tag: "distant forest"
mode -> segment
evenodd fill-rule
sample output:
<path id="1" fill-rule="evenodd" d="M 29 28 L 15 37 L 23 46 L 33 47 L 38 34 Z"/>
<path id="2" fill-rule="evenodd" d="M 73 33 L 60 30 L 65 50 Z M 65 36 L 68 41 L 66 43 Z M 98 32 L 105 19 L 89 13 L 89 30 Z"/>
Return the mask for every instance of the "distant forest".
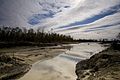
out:
<path id="1" fill-rule="evenodd" d="M 53 46 L 63 43 L 79 42 L 96 42 L 109 43 L 118 42 L 116 43 L 120 42 L 120 32 L 118 35 L 116 39 L 109 40 L 107 39 L 93 40 L 95 39 L 80 39 L 74 40 L 71 36 L 61 35 L 63 34 L 51 33 L 53 32 L 49 33 L 44 32 L 44 30 L 39 29 L 36 31 L 33 30 L 35 29 L 30 29 L 15 27 L 16 28 L 8 27 L 0 27 L 0 48 L 4 47 L 8 47 L 23 46 Z"/>
<path id="2" fill-rule="evenodd" d="M 108 43 L 120 43 L 120 33 L 115 37 L 117 38 L 109 39 L 79 39 L 75 41 L 79 42 L 95 42 Z"/>
<path id="3" fill-rule="evenodd" d="M 11 43 L 22 45 L 22 44 L 24 45 L 29 43 L 30 45 L 30 43 L 33 44 L 48 43 L 61 43 L 72 42 L 73 40 L 74 39 L 70 36 L 66 36 L 61 34 L 53 33 L 45 33 L 45 32 L 38 29 L 37 31 L 34 31 L 34 29 L 29 29 L 29 30 L 25 28 L 22 28 L 22 29 L 18 27 L 13 28 L 9 27 L 1 27 L 0 30 L 0 41 L 1 45 L 3 42 L 3 45 L 7 43 L 7 44 L 9 43 L 13 44 Z"/>

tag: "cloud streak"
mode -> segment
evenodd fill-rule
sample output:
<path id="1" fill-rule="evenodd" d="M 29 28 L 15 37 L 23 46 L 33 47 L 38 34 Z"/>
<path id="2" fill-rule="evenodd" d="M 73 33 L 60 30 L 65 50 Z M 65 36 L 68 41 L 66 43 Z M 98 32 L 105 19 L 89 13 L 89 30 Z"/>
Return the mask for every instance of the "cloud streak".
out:
<path id="1" fill-rule="evenodd" d="M 102 11 L 98 14 L 84 20 L 79 22 L 72 23 L 66 26 L 58 27 L 60 28 L 64 28 L 68 27 L 77 26 L 88 24 L 96 21 L 97 20 L 98 20 L 107 16 L 115 14 L 115 13 L 119 12 L 120 7 L 120 3 L 119 5 L 117 5 L 113 7 L 109 8 L 109 10 L 104 10 Z"/>
<path id="2" fill-rule="evenodd" d="M 46 32 L 51 31 L 53 29 L 52 31 L 55 32 L 62 34 L 71 35 L 75 38 L 95 38 L 102 37 L 111 38 L 116 36 L 112 34 L 114 33 L 118 34 L 120 25 L 120 17 L 119 19 L 120 13 L 120 0 L 77 0 L 34 0 L 35 1 L 31 0 L 0 0 L 0 25 L 20 26 L 26 26 L 27 28 L 31 28 L 31 27 L 35 29 L 39 28 L 44 27 Z M 111 33 L 111 34 L 109 33 L 110 31 Z"/>

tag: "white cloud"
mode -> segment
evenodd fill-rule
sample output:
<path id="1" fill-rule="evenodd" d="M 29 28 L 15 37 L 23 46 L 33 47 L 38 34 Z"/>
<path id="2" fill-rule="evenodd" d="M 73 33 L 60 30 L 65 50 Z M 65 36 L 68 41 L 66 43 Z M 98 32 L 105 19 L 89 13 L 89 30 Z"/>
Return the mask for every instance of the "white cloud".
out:
<path id="1" fill-rule="evenodd" d="M 53 30 L 62 34 L 68 34 L 68 33 L 76 38 L 96 38 L 100 37 L 109 38 L 116 35 L 119 31 L 120 27 L 119 25 L 113 26 L 106 28 L 101 29 L 103 30 L 99 30 L 95 29 L 96 27 L 118 23 L 120 22 L 120 17 L 119 19 L 120 13 L 120 0 L 81 0 L 42 0 L 1 0 L 0 2 L 5 2 L 0 5 L 0 23 L 1 25 L 20 26 L 24 27 L 25 26 L 29 28 L 30 27 L 36 28 L 41 27 L 45 27 L 46 31 L 51 30 L 51 28 L 55 29 Z M 59 28 L 59 27 L 68 25 L 72 23 L 79 22 L 92 17 L 110 9 L 110 7 L 116 6 L 114 5 L 119 5 L 118 8 L 118 12 L 115 14 L 107 16 L 88 24 L 84 25 L 77 25 L 71 26 L 67 28 Z M 33 25 L 29 24 L 28 21 L 34 14 L 40 14 L 49 12 L 48 10 L 53 11 L 51 12 L 55 13 L 52 18 L 50 17 L 46 18 L 41 20 L 39 24 Z M 92 27 L 94 31 L 88 32 L 84 32 L 87 30 L 91 30 Z M 65 8 L 65 6 L 69 7 L 70 8 Z M 69 29 L 71 28 L 75 28 L 75 29 Z M 76 28 L 74 27 L 78 27 Z M 80 27 L 81 26 L 83 27 Z"/>

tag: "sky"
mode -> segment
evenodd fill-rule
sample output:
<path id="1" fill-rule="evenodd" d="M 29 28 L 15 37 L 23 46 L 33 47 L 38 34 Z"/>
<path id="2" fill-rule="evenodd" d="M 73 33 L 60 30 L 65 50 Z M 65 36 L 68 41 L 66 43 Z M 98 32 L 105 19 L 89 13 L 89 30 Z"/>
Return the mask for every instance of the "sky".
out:
<path id="1" fill-rule="evenodd" d="M 46 32 L 55 32 L 61 34 L 70 35 L 74 38 L 79 39 L 79 38 L 86 39 L 93 39 L 110 38 L 108 39 L 114 38 L 117 36 L 120 31 L 120 0 L 0 0 L 0 25 L 2 25 L 14 27 L 25 27 L 29 29 L 29 28 L 38 29 L 38 28 L 43 29 L 43 27 Z"/>

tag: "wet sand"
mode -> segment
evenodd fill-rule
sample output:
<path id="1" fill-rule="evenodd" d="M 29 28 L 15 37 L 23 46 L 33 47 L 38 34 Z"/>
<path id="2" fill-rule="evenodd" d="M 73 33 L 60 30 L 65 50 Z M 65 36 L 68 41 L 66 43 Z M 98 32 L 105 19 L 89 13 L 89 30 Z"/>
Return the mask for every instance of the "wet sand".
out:
<path id="1" fill-rule="evenodd" d="M 5 54 L 14 57 L 12 56 L 17 57 L 15 58 L 22 62 L 28 64 L 32 65 L 34 63 L 40 60 L 45 60 L 56 56 L 62 52 L 64 52 L 69 48 L 66 46 L 52 46 L 50 47 L 23 47 L 9 48 L 0 49 L 0 53 L 4 53 Z"/>

